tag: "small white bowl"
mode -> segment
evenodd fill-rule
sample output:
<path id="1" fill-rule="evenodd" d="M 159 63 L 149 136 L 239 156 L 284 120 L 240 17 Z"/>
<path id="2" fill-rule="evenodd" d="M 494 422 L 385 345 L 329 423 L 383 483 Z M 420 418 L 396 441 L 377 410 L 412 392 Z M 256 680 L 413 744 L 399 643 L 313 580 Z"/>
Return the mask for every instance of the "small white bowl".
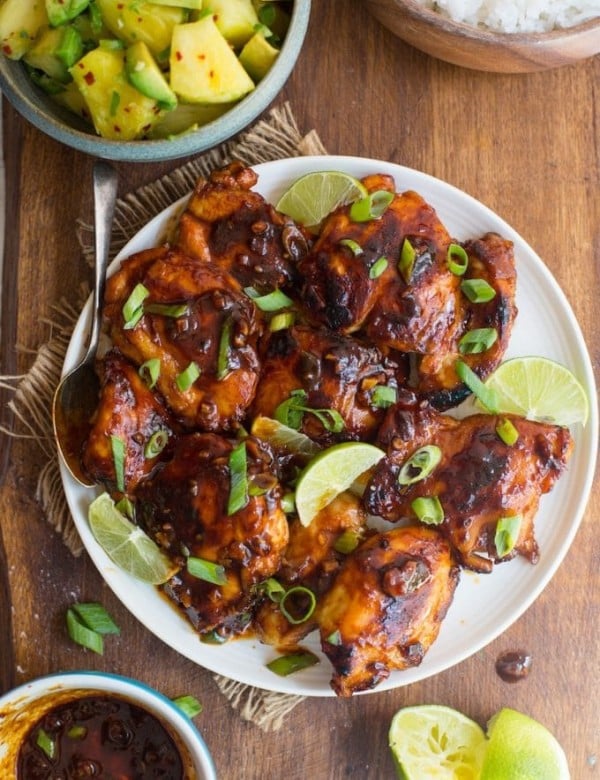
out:
<path id="1" fill-rule="evenodd" d="M 133 679 L 108 673 L 76 671 L 49 675 L 35 679 L 8 692 L 0 698 L 0 765 L 2 769 L 2 777 L 16 777 L 17 761 L 20 746 L 30 728 L 50 710 L 61 703 L 92 694 L 114 695 L 144 709 L 154 715 L 170 733 L 183 759 L 186 780 L 217 780 L 216 770 L 212 758 L 202 737 L 190 719 L 167 697 L 146 685 Z"/>

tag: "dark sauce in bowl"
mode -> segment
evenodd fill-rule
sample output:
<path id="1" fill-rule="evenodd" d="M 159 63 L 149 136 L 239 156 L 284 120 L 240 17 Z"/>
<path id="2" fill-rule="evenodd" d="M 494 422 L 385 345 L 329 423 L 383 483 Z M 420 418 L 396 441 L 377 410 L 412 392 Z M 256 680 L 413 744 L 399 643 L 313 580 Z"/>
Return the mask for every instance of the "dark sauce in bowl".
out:
<path id="1" fill-rule="evenodd" d="M 117 696 L 96 694 L 85 696 L 61 703 L 47 711 L 29 730 L 20 747 L 17 765 L 17 780 L 81 780 L 85 778 L 102 778 L 106 780 L 183 780 L 185 776 L 183 760 L 174 740 L 159 719 L 145 709 Z"/>

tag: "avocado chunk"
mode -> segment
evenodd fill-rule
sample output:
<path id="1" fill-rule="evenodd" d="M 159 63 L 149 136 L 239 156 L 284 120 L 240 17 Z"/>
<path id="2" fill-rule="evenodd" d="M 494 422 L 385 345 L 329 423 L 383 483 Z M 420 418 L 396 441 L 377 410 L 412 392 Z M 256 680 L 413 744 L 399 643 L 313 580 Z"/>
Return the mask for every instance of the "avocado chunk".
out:
<path id="1" fill-rule="evenodd" d="M 2 54 L 10 59 L 19 60 L 31 48 L 38 33 L 43 27 L 49 24 L 45 3 L 41 0 L 5 0 L 0 6 L 0 47 Z"/>
<path id="2" fill-rule="evenodd" d="M 170 58 L 170 82 L 172 90 L 184 101 L 195 103 L 226 103 L 236 101 L 254 89 L 254 83 L 217 27 L 212 16 L 206 16 L 198 21 L 174 27 Z"/>
<path id="3" fill-rule="evenodd" d="M 160 120 L 164 113 L 155 100 L 144 95 L 129 83 L 125 71 L 125 50 L 100 46 L 89 52 L 70 69 L 73 78 L 85 100 L 89 114 L 98 133 L 108 139 L 128 141 L 146 136 L 154 124 Z"/>
<path id="4" fill-rule="evenodd" d="M 204 8 L 208 11 L 212 12 L 216 25 L 228 42 L 238 50 L 251 38 L 259 21 L 256 11 L 251 0 L 205 0 Z"/>
<path id="5" fill-rule="evenodd" d="M 177 97 L 170 87 L 158 65 L 144 42 L 139 41 L 126 49 L 125 62 L 125 70 L 130 83 L 144 95 L 157 101 L 161 108 L 172 110 L 177 104 Z"/>
<path id="6" fill-rule="evenodd" d="M 68 69 L 82 56 L 83 48 L 81 37 L 76 29 L 70 26 L 66 26 L 58 28 L 48 28 L 37 38 L 33 46 L 23 57 L 24 61 L 31 67 L 42 71 L 52 78 L 60 82 L 65 83 L 72 80 Z"/>
<path id="7" fill-rule="evenodd" d="M 279 50 L 271 45 L 265 38 L 262 33 L 258 32 L 246 43 L 239 56 L 239 61 L 256 84 L 268 73 L 278 56 Z"/>
<path id="8" fill-rule="evenodd" d="M 232 104 L 218 104 L 206 105 L 195 103 L 179 103 L 175 109 L 167 113 L 150 131 L 149 137 L 155 139 L 163 139 L 193 131 L 206 124 L 218 118 L 231 108 Z"/>
<path id="9" fill-rule="evenodd" d="M 90 0 L 45 0 L 47 14 L 50 24 L 55 27 L 65 24 L 73 19 L 81 13 L 88 7 Z"/>

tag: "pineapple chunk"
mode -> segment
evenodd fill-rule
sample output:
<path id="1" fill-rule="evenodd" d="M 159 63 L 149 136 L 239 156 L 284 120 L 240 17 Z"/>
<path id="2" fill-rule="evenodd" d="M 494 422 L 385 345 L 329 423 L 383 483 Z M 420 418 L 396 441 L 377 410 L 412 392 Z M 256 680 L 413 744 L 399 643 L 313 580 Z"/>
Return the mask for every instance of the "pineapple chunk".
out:
<path id="1" fill-rule="evenodd" d="M 205 10 L 210 10 L 213 14 L 216 25 L 227 40 L 234 48 L 239 49 L 251 38 L 255 31 L 255 26 L 259 24 L 259 19 L 251 0 L 206 0 L 204 6 Z"/>
<path id="2" fill-rule="evenodd" d="M 142 0 L 124 2 L 124 0 L 96 0 L 97 6 L 101 12 L 105 24 L 112 33 L 127 44 L 132 44 L 139 40 L 145 42 L 152 54 L 159 58 L 171 46 L 171 38 L 174 26 L 183 22 L 187 17 L 187 11 L 182 8 L 164 6 Z"/>
<path id="3" fill-rule="evenodd" d="M 85 100 L 96 131 L 105 138 L 116 140 L 132 140 L 145 136 L 149 131 L 162 117 L 164 112 L 157 106 L 157 101 L 143 95 L 129 83 L 125 71 L 125 54 L 123 50 L 98 47 L 87 54 L 73 66 L 70 71 Z"/>
<path id="4" fill-rule="evenodd" d="M 216 25 L 212 16 L 207 16 L 196 22 L 180 25 L 174 27 L 170 59 L 170 71 L 171 89 L 184 100 L 193 103 L 226 103 L 236 101 L 254 89 L 254 83 L 241 64 Z"/>
<path id="5" fill-rule="evenodd" d="M 68 26 L 46 29 L 36 40 L 31 49 L 24 55 L 23 60 L 30 66 L 42 71 L 55 80 L 65 83 L 69 82 L 71 78 L 68 70 L 81 56 L 83 52 L 83 46 L 80 35 L 75 28 Z"/>
<path id="6" fill-rule="evenodd" d="M 0 49 L 5 56 L 11 59 L 18 60 L 30 49 L 36 36 L 41 29 L 49 24 L 48 17 L 44 0 L 5 0 L 0 6 Z"/>
<path id="7" fill-rule="evenodd" d="M 246 44 L 240 53 L 239 60 L 256 84 L 268 73 L 278 56 L 279 50 L 274 47 L 267 41 L 262 33 L 256 33 Z"/>
<path id="8" fill-rule="evenodd" d="M 154 139 L 163 139 L 193 131 L 205 125 L 221 116 L 231 108 L 231 104 L 217 104 L 207 105 L 187 103 L 179 103 L 175 109 L 167 113 L 151 130 L 149 136 Z"/>

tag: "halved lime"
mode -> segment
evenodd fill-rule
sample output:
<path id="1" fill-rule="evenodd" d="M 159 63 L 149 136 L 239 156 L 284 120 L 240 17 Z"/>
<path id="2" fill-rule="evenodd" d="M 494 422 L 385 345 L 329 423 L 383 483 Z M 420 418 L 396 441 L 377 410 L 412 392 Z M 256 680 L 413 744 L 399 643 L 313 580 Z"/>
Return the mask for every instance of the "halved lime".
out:
<path id="1" fill-rule="evenodd" d="M 503 708 L 488 723 L 488 745 L 481 772 L 481 780 L 508 780 L 515 778 L 526 780 L 569 780 L 570 774 L 564 751 L 552 733 L 537 721 L 515 710 Z"/>
<path id="2" fill-rule="evenodd" d="M 361 442 L 345 442 L 333 446 L 319 453 L 305 468 L 298 479 L 295 497 L 296 508 L 301 524 L 307 527 L 318 512 L 326 506 L 338 495 L 349 488 L 363 474 L 374 466 L 385 454 L 380 448 Z"/>
<path id="3" fill-rule="evenodd" d="M 103 493 L 91 503 L 88 512 L 88 518 L 92 532 L 96 540 L 111 559 L 117 566 L 138 579 L 157 585 L 165 582 L 179 569 L 144 531 L 129 520 L 119 511 L 108 493 Z"/>
<path id="4" fill-rule="evenodd" d="M 327 215 L 340 206 L 352 203 L 367 196 L 367 191 L 363 184 L 356 178 L 345 173 L 337 171 L 322 171 L 308 173 L 296 180 L 283 194 L 276 205 L 277 210 L 291 217 L 297 222 L 307 227 L 317 227 Z"/>
<path id="5" fill-rule="evenodd" d="M 282 448 L 307 460 L 315 456 L 322 450 L 317 443 L 301 432 L 283 424 L 277 420 L 260 415 L 254 419 L 251 430 L 252 435 L 265 441 L 273 446 Z"/>
<path id="6" fill-rule="evenodd" d="M 541 357 L 532 356 L 514 358 L 502 363 L 485 382 L 486 387 L 493 389 L 497 393 L 500 413 L 513 413 L 531 420 L 566 426 L 577 423 L 586 424 L 589 411 L 589 402 L 584 388 L 568 368 L 552 360 Z"/>
<path id="7" fill-rule="evenodd" d="M 398 776 L 402 780 L 435 780 L 478 780 L 486 747 L 486 739 L 483 731 L 479 725 L 461 713 L 449 707 L 438 705 L 422 705 L 402 708 L 393 717 L 389 732 L 389 743 L 394 759 Z"/>

